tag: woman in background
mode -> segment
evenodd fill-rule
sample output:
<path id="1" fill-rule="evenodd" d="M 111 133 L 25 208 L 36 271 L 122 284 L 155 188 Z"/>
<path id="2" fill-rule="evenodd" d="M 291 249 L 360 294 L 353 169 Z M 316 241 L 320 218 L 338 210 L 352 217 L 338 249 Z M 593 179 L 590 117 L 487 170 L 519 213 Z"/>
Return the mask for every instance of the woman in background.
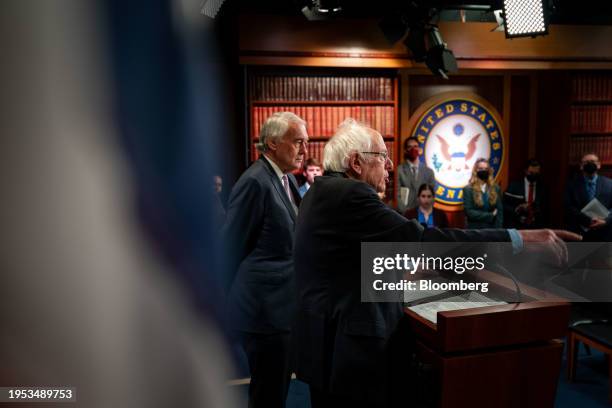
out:
<path id="1" fill-rule="evenodd" d="M 473 229 L 492 228 L 502 228 L 503 220 L 503 204 L 499 186 L 494 180 L 492 170 L 487 159 L 479 158 L 474 165 L 469 183 L 463 190 L 464 207 L 467 219 L 467 228 Z"/>
<path id="2" fill-rule="evenodd" d="M 433 207 L 435 195 L 433 185 L 425 183 L 418 188 L 417 199 L 418 206 L 415 208 L 407 210 L 404 214 L 405 217 L 409 219 L 415 219 L 427 228 L 435 227 L 444 228 L 448 227 L 448 223 L 447 218 L 444 212 L 436 209 Z"/>

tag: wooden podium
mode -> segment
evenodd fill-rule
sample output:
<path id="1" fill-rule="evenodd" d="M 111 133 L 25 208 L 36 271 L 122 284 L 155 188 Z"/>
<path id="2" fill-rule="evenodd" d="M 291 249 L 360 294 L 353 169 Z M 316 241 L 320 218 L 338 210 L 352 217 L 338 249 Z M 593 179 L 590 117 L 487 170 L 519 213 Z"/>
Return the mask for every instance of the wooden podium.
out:
<path id="1" fill-rule="evenodd" d="M 529 294 L 537 292 L 523 287 L 524 298 L 528 302 L 450 311 L 437 312 L 437 325 L 408 309 L 404 309 L 416 338 L 416 356 L 419 361 L 432 365 L 439 390 L 438 407 L 468 407 L 499 407 L 536 408 L 553 407 L 560 370 L 563 344 L 559 339 L 566 336 L 571 304 L 562 300 L 530 301 Z M 507 285 L 503 285 L 497 289 L 507 291 Z"/>

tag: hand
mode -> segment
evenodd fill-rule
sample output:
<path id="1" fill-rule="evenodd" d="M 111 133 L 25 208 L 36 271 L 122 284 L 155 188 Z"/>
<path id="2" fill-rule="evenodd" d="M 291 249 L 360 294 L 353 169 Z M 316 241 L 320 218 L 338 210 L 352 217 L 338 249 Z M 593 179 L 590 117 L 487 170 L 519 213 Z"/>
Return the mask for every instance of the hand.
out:
<path id="1" fill-rule="evenodd" d="M 497 215 L 497 211 L 498 211 L 496 207 L 492 213 L 494 217 Z"/>
<path id="2" fill-rule="evenodd" d="M 601 228 L 606 225 L 606 221 L 603 219 L 595 217 L 595 218 L 592 219 L 590 224 L 589 227 L 591 229 L 597 229 Z"/>
<path id="3" fill-rule="evenodd" d="M 555 266 L 561 266 L 567 263 L 568 259 L 568 251 L 564 241 L 579 241 L 583 239 L 580 235 L 564 230 L 559 230 L 542 229 L 538 230 L 518 230 L 524 242 L 526 252 L 535 253 L 547 260 Z"/>
<path id="4" fill-rule="evenodd" d="M 520 214 L 521 213 L 525 213 L 529 210 L 528 209 L 529 204 L 525 203 L 518 205 L 515 210 L 515 212 Z"/>

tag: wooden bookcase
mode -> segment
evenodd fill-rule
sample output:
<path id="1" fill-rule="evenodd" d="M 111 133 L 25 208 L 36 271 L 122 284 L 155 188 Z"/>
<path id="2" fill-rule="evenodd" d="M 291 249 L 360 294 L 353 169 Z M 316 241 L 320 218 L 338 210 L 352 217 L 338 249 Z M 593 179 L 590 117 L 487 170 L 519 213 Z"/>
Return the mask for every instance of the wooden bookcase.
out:
<path id="1" fill-rule="evenodd" d="M 578 167 L 582 156 L 587 153 L 594 152 L 598 155 L 603 166 L 609 168 L 612 164 L 612 72 L 608 71 L 575 72 L 571 78 L 572 92 L 571 103 L 569 163 L 573 167 Z"/>
<path id="2" fill-rule="evenodd" d="M 313 157 L 322 162 L 325 143 L 332 137 L 338 125 L 350 117 L 377 129 L 383 136 L 392 160 L 396 165 L 399 151 L 399 115 L 398 76 L 397 71 L 331 69 L 254 69 L 248 70 L 248 136 L 249 156 L 252 162 L 259 157 L 255 145 L 258 141 L 260 129 L 266 119 L 276 111 L 291 111 L 305 120 L 310 138 L 307 157 Z M 385 200 L 391 202 L 395 196 L 394 175 L 391 174 Z"/>

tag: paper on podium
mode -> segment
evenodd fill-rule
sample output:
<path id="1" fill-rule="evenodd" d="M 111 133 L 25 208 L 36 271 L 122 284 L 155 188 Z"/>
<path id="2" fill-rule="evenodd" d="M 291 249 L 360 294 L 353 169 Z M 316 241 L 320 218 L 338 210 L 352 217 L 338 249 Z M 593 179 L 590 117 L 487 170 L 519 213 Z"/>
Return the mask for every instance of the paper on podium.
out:
<path id="1" fill-rule="evenodd" d="M 581 211 L 582 213 L 591 218 L 599 218 L 606 219 L 610 213 L 610 212 L 597 198 L 593 198 Z"/>
<path id="2" fill-rule="evenodd" d="M 400 201 L 404 204 L 402 205 L 407 206 L 409 197 L 409 188 L 405 187 L 400 187 Z"/>
<path id="3" fill-rule="evenodd" d="M 508 304 L 506 302 L 500 301 L 496 301 L 476 292 L 471 292 L 464 295 L 456 296 L 452 296 L 443 300 L 420 304 L 408 308 L 422 317 L 436 324 L 437 324 L 437 316 L 438 312 L 444 311 L 459 310 Z"/>

